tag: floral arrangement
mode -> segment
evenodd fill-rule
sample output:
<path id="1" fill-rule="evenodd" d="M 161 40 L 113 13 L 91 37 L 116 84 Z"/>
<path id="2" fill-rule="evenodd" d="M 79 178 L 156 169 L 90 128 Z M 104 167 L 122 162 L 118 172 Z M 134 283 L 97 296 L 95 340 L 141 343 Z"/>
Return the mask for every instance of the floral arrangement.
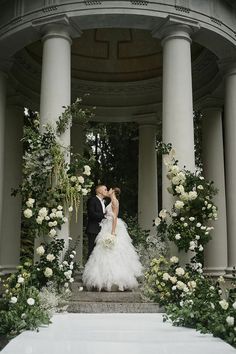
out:
<path id="1" fill-rule="evenodd" d="M 178 162 L 175 158 L 175 153 L 172 148 L 168 155 L 164 158 L 164 162 L 167 167 L 167 176 L 170 181 L 170 186 L 167 191 L 174 196 L 174 202 L 171 212 L 164 209 L 160 211 L 159 215 L 154 222 L 157 227 L 157 233 L 163 240 L 167 239 L 175 243 L 179 250 L 190 251 L 194 252 L 194 257 L 196 256 L 197 260 L 202 261 L 204 246 L 211 238 L 210 234 L 214 227 L 209 225 L 209 221 L 217 220 L 217 208 L 212 200 L 217 191 L 214 187 L 212 182 L 207 181 L 201 174 L 200 169 L 194 173 L 185 169 L 180 169 Z"/>
<path id="2" fill-rule="evenodd" d="M 216 281 L 203 275 L 202 264 L 200 263 L 191 264 L 184 268 L 180 266 L 178 257 L 173 256 L 169 260 L 163 257 L 152 260 L 149 270 L 145 275 L 146 281 L 144 290 L 144 294 L 161 305 L 165 307 L 165 311 L 164 320 L 171 320 L 174 325 L 195 328 L 203 333 L 210 333 L 225 340 L 232 345 L 236 347 L 236 321 L 236 298 L 235 285 L 232 284 L 233 288 L 229 290 L 224 286 L 225 282 L 222 276 Z"/>
<path id="3" fill-rule="evenodd" d="M 106 233 L 102 236 L 101 241 L 101 243 L 104 248 L 107 249 L 112 249 L 114 247 L 116 240 L 116 236 L 112 234 L 108 233 Z"/>

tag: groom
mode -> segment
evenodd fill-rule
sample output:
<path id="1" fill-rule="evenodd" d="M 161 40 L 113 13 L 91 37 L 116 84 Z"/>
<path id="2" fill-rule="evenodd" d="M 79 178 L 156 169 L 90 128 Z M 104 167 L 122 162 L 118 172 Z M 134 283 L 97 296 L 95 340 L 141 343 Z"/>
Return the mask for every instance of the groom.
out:
<path id="1" fill-rule="evenodd" d="M 86 230 L 86 232 L 88 236 L 88 259 L 95 246 L 95 240 L 101 228 L 99 224 L 101 222 L 105 215 L 105 206 L 104 199 L 107 195 L 108 194 L 107 187 L 104 185 L 98 185 L 96 188 L 96 196 L 92 196 L 92 197 L 88 199 L 87 206 L 87 210 L 88 220 Z"/>

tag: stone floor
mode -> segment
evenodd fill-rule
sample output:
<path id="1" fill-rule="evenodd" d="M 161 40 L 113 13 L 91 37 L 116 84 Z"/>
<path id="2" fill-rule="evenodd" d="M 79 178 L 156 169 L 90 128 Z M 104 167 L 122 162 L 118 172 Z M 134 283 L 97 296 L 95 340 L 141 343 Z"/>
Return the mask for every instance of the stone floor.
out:
<path id="1" fill-rule="evenodd" d="M 26 331 L 14 339 L 3 349 L 2 354 L 201 354 L 236 354 L 236 350 L 229 345 L 220 340 L 209 335 L 203 335 L 193 329 L 174 327 L 169 323 L 163 323 L 162 318 L 162 314 L 158 313 L 146 314 L 79 314 L 65 313 L 63 314 L 58 314 L 53 317 L 53 323 L 48 327 L 40 328 L 39 332 Z"/>

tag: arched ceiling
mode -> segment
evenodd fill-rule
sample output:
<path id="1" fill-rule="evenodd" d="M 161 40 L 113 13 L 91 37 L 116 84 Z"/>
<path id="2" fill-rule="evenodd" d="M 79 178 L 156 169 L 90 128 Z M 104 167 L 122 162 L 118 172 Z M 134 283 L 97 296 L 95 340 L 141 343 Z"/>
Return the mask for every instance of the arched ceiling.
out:
<path id="1" fill-rule="evenodd" d="M 126 82 L 150 79 L 162 75 L 162 49 L 160 41 L 152 37 L 150 31 L 135 29 L 115 29 L 108 28 L 104 29 L 94 29 L 84 31 L 81 37 L 73 40 L 72 49 L 72 78 L 100 82 Z M 26 47 L 27 54 L 41 65 L 42 57 L 42 43 L 38 41 Z M 194 61 L 201 53 L 204 48 L 195 43 L 192 46 L 192 60 Z"/>

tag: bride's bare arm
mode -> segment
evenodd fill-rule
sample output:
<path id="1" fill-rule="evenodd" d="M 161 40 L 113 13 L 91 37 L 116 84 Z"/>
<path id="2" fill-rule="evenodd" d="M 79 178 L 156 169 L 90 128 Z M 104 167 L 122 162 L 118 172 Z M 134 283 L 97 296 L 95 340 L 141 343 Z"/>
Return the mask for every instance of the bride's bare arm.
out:
<path id="1" fill-rule="evenodd" d="M 117 221 L 119 210 L 119 203 L 117 199 L 113 199 L 115 200 L 112 200 L 112 205 L 113 217 L 112 228 L 112 232 L 111 232 L 114 236 L 115 234 L 116 227 L 117 225 Z"/>

